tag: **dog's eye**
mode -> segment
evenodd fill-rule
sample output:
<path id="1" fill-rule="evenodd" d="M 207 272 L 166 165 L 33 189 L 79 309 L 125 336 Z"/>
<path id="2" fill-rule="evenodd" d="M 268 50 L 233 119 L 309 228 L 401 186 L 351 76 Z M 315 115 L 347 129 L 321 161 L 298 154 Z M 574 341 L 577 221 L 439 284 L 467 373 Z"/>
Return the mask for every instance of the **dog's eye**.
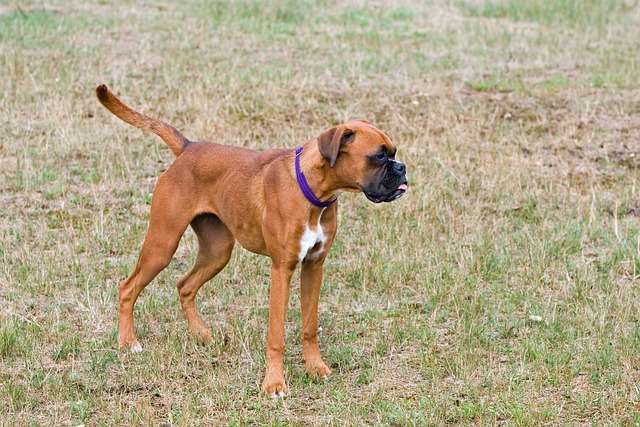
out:
<path id="1" fill-rule="evenodd" d="M 369 157 L 373 162 L 382 164 L 386 162 L 389 156 L 389 154 L 385 147 L 382 147 L 380 151 L 374 154 L 369 155 Z"/>

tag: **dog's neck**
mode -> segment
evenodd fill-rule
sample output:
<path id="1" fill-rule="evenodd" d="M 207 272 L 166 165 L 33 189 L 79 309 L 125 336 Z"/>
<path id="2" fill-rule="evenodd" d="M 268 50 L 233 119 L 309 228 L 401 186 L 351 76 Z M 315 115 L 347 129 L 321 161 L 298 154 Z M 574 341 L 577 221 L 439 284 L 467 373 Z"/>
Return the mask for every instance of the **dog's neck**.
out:
<path id="1" fill-rule="evenodd" d="M 299 162 L 300 171 L 303 173 L 309 187 L 316 198 L 322 202 L 334 202 L 343 190 L 333 179 L 327 180 L 327 170 L 329 166 L 322 156 L 316 144 L 315 140 L 310 140 L 301 147 L 303 149 L 297 156 L 294 152 L 294 158 L 291 164 L 291 169 L 292 177 L 296 182 L 300 188 L 297 178 L 295 163 Z"/>
<path id="2" fill-rule="evenodd" d="M 304 173 L 302 171 L 300 163 L 300 156 L 305 147 L 301 147 L 296 150 L 295 155 L 295 163 L 296 179 L 299 187 L 306 199 L 312 204 L 317 207 L 321 208 L 325 208 L 331 205 L 337 200 L 337 196 L 328 201 L 323 202 L 323 201 L 319 199 L 311 188 Z"/>

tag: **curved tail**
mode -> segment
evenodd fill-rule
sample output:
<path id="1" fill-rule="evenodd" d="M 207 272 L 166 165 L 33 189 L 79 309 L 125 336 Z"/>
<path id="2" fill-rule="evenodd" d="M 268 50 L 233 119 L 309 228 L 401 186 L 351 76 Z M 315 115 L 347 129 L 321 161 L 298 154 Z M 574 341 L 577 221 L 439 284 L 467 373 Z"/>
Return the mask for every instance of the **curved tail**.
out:
<path id="1" fill-rule="evenodd" d="M 148 130 L 161 137 L 164 142 L 168 145 L 176 157 L 182 153 L 190 141 L 175 128 L 160 120 L 152 118 L 137 112 L 128 107 L 121 101 L 108 89 L 106 85 L 102 84 L 96 88 L 96 95 L 101 104 L 113 114 L 125 122 L 141 129 Z"/>

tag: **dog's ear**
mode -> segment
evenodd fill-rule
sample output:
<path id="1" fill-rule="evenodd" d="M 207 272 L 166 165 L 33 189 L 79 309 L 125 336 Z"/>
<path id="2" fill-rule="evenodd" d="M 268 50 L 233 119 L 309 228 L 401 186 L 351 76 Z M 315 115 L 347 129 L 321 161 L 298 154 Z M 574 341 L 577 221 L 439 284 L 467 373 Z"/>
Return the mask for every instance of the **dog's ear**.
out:
<path id="1" fill-rule="evenodd" d="M 329 129 L 318 136 L 318 145 L 320 153 L 329 164 L 333 169 L 341 147 L 354 141 L 355 135 L 355 131 L 344 125 L 340 125 Z"/>

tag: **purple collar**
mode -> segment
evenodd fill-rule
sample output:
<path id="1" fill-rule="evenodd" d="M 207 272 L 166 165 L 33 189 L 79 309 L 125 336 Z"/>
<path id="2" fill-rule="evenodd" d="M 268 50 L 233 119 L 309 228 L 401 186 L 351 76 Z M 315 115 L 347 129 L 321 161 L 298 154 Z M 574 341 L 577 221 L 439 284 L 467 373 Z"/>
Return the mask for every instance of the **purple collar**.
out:
<path id="1" fill-rule="evenodd" d="M 317 198 L 309 186 L 307 181 L 304 175 L 301 170 L 300 165 L 300 154 L 304 148 L 302 146 L 296 150 L 295 165 L 297 182 L 303 194 L 308 201 L 314 205 L 321 208 L 325 208 L 329 206 L 335 202 L 337 198 L 331 201 L 327 202 L 323 202 Z"/>

